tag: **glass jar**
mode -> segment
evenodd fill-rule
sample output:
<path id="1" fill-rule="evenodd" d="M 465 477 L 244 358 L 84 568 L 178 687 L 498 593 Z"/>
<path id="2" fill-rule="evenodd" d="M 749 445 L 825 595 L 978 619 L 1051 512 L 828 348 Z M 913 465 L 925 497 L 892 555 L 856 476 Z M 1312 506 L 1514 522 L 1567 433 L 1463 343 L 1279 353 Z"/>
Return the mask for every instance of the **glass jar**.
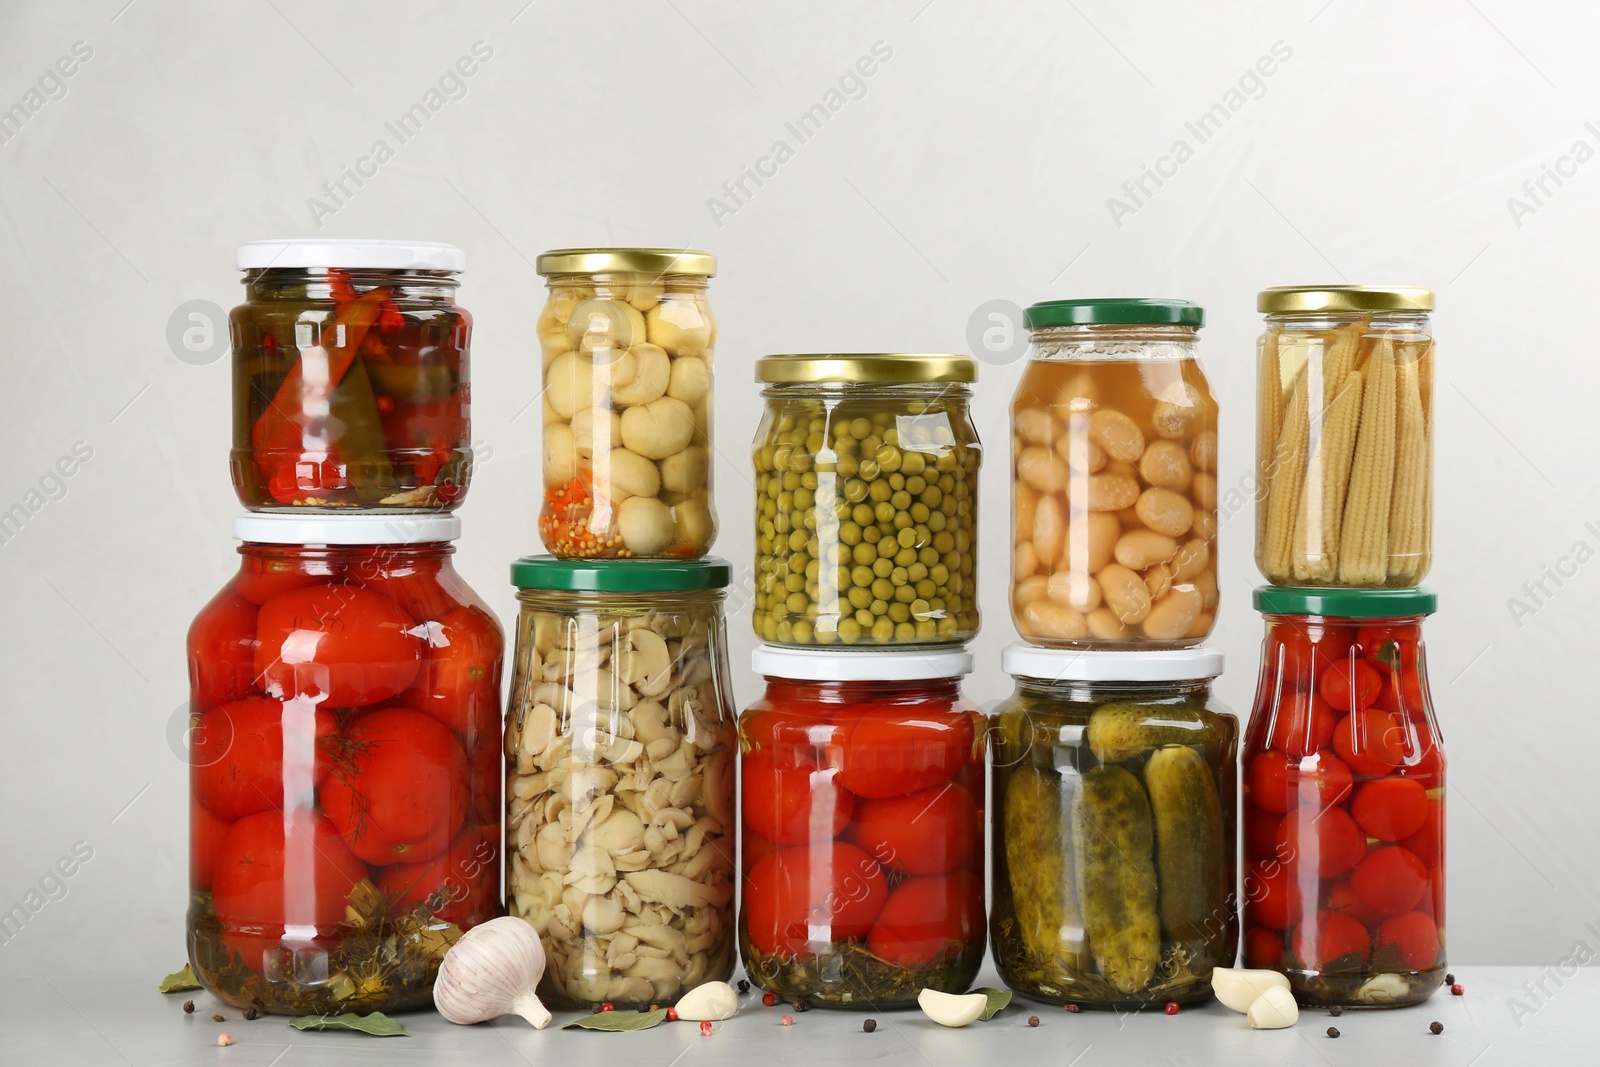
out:
<path id="1" fill-rule="evenodd" d="M 752 623 L 759 639 L 777 644 L 879 646 L 966 643 L 980 627 L 977 588 L 977 490 L 982 448 L 968 410 L 977 365 L 965 356 L 904 354 L 767 355 L 756 363 L 767 406 L 752 448 L 756 477 L 756 588 Z"/>
<path id="2" fill-rule="evenodd" d="M 1235 865 L 1236 719 L 1212 698 L 1211 683 L 1222 670 L 1222 654 L 1204 649 L 1130 652 L 1069 652 L 1014 645 L 1003 652 L 1002 667 L 1016 678 L 1016 693 L 998 709 L 992 753 L 994 851 L 991 933 L 998 972 L 1007 985 L 1030 998 L 1052 1003 L 1132 1009 L 1208 999 L 1213 967 L 1232 965 L 1238 941 Z"/>
<path id="3" fill-rule="evenodd" d="M 246 301 L 230 313 L 234 408 L 231 474 L 243 506 L 254 511 L 355 508 L 401 511 L 449 511 L 461 504 L 471 473 L 469 358 L 472 318 L 453 296 L 466 258 L 452 245 L 423 242 L 293 240 L 251 242 L 238 248 L 237 267 L 245 273 Z"/>
<path id="4" fill-rule="evenodd" d="M 1432 292 L 1414 287 L 1298 286 L 1267 289 L 1258 295 L 1258 310 L 1266 313 L 1266 328 L 1258 344 L 1257 511 L 1256 561 L 1269 583 L 1284 586 L 1408 587 L 1420 582 L 1431 566 L 1433 413 L 1433 340 L 1428 312 L 1435 306 Z"/>
<path id="5" fill-rule="evenodd" d="M 505 744 L 507 763 L 507 911 L 528 921 L 543 938 L 548 963 L 537 992 L 551 1009 L 583 1009 L 605 1001 L 621 1009 L 669 1003 L 702 982 L 728 979 L 734 963 L 736 727 L 728 678 L 722 605 L 731 570 L 724 561 L 566 561 L 528 556 L 511 567 L 521 609 Z"/>
<path id="6" fill-rule="evenodd" d="M 1211 634 L 1217 608 L 1217 407 L 1194 349 L 1204 310 L 1186 301 L 1146 299 L 1055 300 L 1031 306 L 1025 313 L 1033 347 L 1013 400 L 1013 524 L 1012 613 L 1021 637 L 1041 646 L 1112 649 L 1191 647 Z"/>
<path id="7" fill-rule="evenodd" d="M 1444 754 L 1427 681 L 1421 622 L 1436 606 L 1435 594 L 1422 590 L 1329 590 L 1265 587 L 1257 589 L 1254 603 L 1267 619 L 1263 666 L 1244 751 L 1245 928 L 1244 951 L 1247 966 L 1282 971 L 1303 1004 L 1376 1007 L 1420 1003 L 1435 992 L 1445 971 Z"/>
<path id="8" fill-rule="evenodd" d="M 543 499 L 539 529 L 545 548 L 559 558 L 699 558 L 709 550 L 718 531 L 712 497 L 713 438 L 712 368 L 717 326 L 705 293 L 717 263 L 711 254 L 690 250 L 620 248 L 555 250 L 539 255 L 536 269 L 546 277 L 550 294 L 538 321 L 543 370 Z"/>
<path id="9" fill-rule="evenodd" d="M 226 1003 L 279 1014 L 394 1012 L 427 1007 L 439 962 L 463 931 L 498 914 L 502 631 L 493 615 L 450 564 L 460 523 L 452 516 L 301 515 L 240 517 L 233 527 L 242 544 L 240 571 L 195 618 L 187 639 L 190 680 L 191 890 L 187 924 L 188 957 L 201 983 Z"/>
<path id="10" fill-rule="evenodd" d="M 762 646 L 753 655 L 754 670 L 766 678 L 766 693 L 740 717 L 743 866 L 740 947 L 746 973 L 755 984 L 785 999 L 831 1008 L 874 1010 L 914 1004 L 921 988 L 963 994 L 978 972 L 985 950 L 983 874 L 984 717 L 960 692 L 960 680 L 971 670 L 971 655 L 963 651 L 849 653 Z"/>

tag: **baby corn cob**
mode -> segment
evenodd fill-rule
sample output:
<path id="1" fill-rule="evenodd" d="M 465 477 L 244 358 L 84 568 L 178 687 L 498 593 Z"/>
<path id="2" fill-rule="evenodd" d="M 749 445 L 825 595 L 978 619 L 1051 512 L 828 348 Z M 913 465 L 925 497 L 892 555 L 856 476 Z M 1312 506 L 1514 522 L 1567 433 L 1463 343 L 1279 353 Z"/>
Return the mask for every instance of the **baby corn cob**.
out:
<path id="1" fill-rule="evenodd" d="M 1394 478 L 1396 377 L 1394 347 L 1387 337 L 1379 337 L 1367 363 L 1367 382 L 1362 400 L 1360 420 L 1342 524 L 1340 543 L 1339 579 L 1344 584 L 1354 586 L 1383 586 L 1387 575 L 1389 519 Z"/>
<path id="2" fill-rule="evenodd" d="M 1281 430 L 1270 458 L 1273 474 L 1266 506 L 1267 516 L 1260 566 L 1269 581 L 1285 579 L 1291 575 L 1296 513 L 1306 468 L 1309 431 L 1309 401 L 1310 383 L 1306 367 L 1302 366 L 1291 384 Z"/>
<path id="3" fill-rule="evenodd" d="M 1419 577 L 1424 558 L 1424 524 L 1427 454 L 1428 445 L 1420 385 L 1420 368 L 1415 359 L 1416 351 L 1403 351 L 1396 367 L 1398 386 L 1397 404 L 1398 446 L 1395 461 L 1394 496 L 1388 531 L 1388 577 L 1402 584 L 1409 584 Z"/>
<path id="4" fill-rule="evenodd" d="M 1362 372 L 1348 371 L 1323 413 L 1308 465 L 1297 518 L 1293 568 L 1295 581 L 1325 583 L 1337 577 L 1340 548 L 1341 525 L 1360 413 L 1362 394 Z M 1349 347 L 1350 354 L 1340 362 L 1346 368 L 1353 362 L 1354 340 Z"/>
<path id="5" fill-rule="evenodd" d="M 1276 333 L 1270 333 L 1262 339 L 1258 362 L 1258 431 L 1257 452 L 1259 468 L 1257 474 L 1256 540 L 1258 545 L 1265 543 L 1270 487 L 1275 471 L 1271 458 L 1281 430 L 1284 402 L 1283 389 L 1280 378 L 1277 338 Z"/>

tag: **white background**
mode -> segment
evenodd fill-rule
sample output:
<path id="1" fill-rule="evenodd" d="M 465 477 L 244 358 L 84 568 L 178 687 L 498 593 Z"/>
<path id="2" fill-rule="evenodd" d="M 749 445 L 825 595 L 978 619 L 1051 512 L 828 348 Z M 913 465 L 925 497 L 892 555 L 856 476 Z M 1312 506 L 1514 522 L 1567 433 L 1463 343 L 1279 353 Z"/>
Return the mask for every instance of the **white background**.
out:
<path id="1" fill-rule="evenodd" d="M 169 318 L 185 301 L 238 302 L 233 247 L 249 238 L 301 235 L 412 237 L 458 242 L 470 255 L 461 300 L 475 314 L 473 436 L 493 452 L 471 487 L 458 566 L 508 620 L 507 563 L 536 550 L 537 406 L 534 322 L 544 291 L 530 263 L 543 248 L 592 244 L 694 245 L 717 253 L 719 554 L 750 567 L 748 453 L 759 410 L 750 363 L 767 351 L 968 350 L 969 317 L 984 301 L 1103 295 L 1174 295 L 1206 306 L 1202 356 L 1223 409 L 1222 486 L 1238 485 L 1252 464 L 1254 293 L 1266 285 L 1326 281 L 1419 283 L 1439 291 L 1437 559 L 1431 577 L 1442 607 L 1427 629 L 1434 690 L 1450 756 L 1448 952 L 1453 963 L 1547 963 L 1566 955 L 1600 913 L 1594 632 L 1600 621 L 1600 564 L 1583 565 L 1519 626 L 1506 602 L 1582 542 L 1600 549 L 1593 316 L 1600 163 L 1586 162 L 1517 220 L 1506 201 L 1582 141 L 1599 148 L 1594 7 L 1492 0 L 1307 0 L 1285 3 L 970 3 L 954 0 L 778 5 L 669 0 L 589 5 L 542 0 L 431 5 L 101 0 L 0 6 L 0 108 L 10 107 L 81 40 L 94 54 L 0 151 L 0 511 L 22 500 L 78 440 L 94 455 L 1 551 L 0 910 L 11 907 L 80 839 L 95 856 L 0 954 L 0 974 L 176 969 L 184 955 L 186 772 L 169 741 L 187 695 L 182 640 L 190 618 L 232 572 L 228 360 L 193 366 L 167 345 Z M 982 478 L 983 628 L 969 694 L 988 703 L 1009 691 L 997 654 L 1014 637 L 1006 606 L 1006 410 L 1021 364 L 985 364 L 975 415 L 993 451 Z M 1241 714 L 1250 707 L 1259 638 L 1249 508 L 1223 525 L 1222 697 Z M 1281 40 L 1293 53 L 1150 199 L 1117 226 L 1106 201 L 1161 156 Z M 481 40 L 493 55 L 406 145 L 384 129 Z M 784 131 L 881 40 L 893 55 L 807 144 Z M 382 137 L 396 155 L 317 228 L 306 202 Z M 706 202 L 784 137 L 795 155 L 718 225 Z M 731 619 L 738 702 L 753 698 L 747 615 Z"/>

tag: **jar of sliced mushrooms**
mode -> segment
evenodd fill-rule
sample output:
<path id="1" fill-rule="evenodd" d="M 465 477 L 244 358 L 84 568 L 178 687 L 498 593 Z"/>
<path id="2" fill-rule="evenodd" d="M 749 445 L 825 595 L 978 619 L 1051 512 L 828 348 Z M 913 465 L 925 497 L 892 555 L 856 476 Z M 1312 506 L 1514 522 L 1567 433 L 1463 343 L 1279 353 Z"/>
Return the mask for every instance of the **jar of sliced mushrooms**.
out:
<path id="1" fill-rule="evenodd" d="M 670 1004 L 698 983 L 729 978 L 735 958 L 735 783 L 738 737 L 727 672 L 723 600 L 731 569 L 720 559 L 676 562 L 563 561 L 545 556 L 520 559 L 511 569 L 521 606 L 505 744 L 507 759 L 507 911 L 528 921 L 542 936 L 548 962 L 537 992 L 552 1009 L 582 1009 L 603 1001 L 620 1008 Z"/>
<path id="2" fill-rule="evenodd" d="M 712 497 L 712 357 L 717 327 L 706 297 L 707 284 L 717 265 L 713 255 L 691 250 L 618 248 L 553 250 L 538 256 L 537 270 L 547 278 L 549 297 L 537 323 L 542 355 L 544 494 L 539 522 L 544 547 L 559 558 L 699 558 L 709 550 L 717 532 Z"/>

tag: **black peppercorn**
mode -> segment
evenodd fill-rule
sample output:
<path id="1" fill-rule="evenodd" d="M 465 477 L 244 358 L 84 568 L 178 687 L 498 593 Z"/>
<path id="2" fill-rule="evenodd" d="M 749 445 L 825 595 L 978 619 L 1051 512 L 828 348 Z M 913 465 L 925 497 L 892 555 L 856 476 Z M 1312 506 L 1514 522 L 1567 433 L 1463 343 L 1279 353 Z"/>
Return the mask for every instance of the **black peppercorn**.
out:
<path id="1" fill-rule="evenodd" d="M 1036 1015 L 1030 1015 L 1027 1021 L 1027 1025 L 1032 1028 L 1040 1026 L 1040 1018 Z"/>
<path id="2" fill-rule="evenodd" d="M 191 1000 L 183 1002 L 182 1009 L 186 1014 L 193 1014 L 195 1011 L 195 1003 Z"/>
<path id="3" fill-rule="evenodd" d="M 874 1019 L 868 1018 L 863 1023 L 862 1028 L 864 1032 L 871 1033 L 875 1031 L 877 1025 Z"/>
<path id="4" fill-rule="evenodd" d="M 1438 1021 L 1434 1021 L 1430 1025 L 1429 1029 L 1432 1034 L 1437 1035 L 1442 1033 L 1444 1028 L 1442 1023 Z"/>
<path id="5" fill-rule="evenodd" d="M 798 1000 L 793 1003 L 793 1009 L 798 1012 L 806 1012 L 810 1010 L 809 1003 L 803 1000 Z"/>
<path id="6" fill-rule="evenodd" d="M 213 1014 L 212 1019 L 215 1021 L 220 1022 L 225 1021 L 225 1017 L 220 1014 Z"/>
<path id="7" fill-rule="evenodd" d="M 1342 1016 L 1344 1011 L 1343 1006 L 1335 1005 L 1329 1008 L 1328 1013 L 1330 1016 L 1337 1017 Z"/>
<path id="8" fill-rule="evenodd" d="M 1340 1035 L 1340 1031 L 1335 1027 L 1329 1026 L 1326 1031 L 1329 1038 L 1338 1038 Z"/>
<path id="9" fill-rule="evenodd" d="M 1081 1009 L 1079 1005 L 1075 1003 L 1069 1003 L 1065 1005 L 1065 1010 L 1071 1013 L 1078 1013 Z"/>
<path id="10" fill-rule="evenodd" d="M 1451 985 L 1455 984 L 1456 979 L 1453 973 L 1446 973 L 1443 980 L 1443 984 L 1447 985 Z"/>
<path id="11" fill-rule="evenodd" d="M 256 1008 L 251 1006 L 244 1009 L 243 1016 L 246 1020 L 254 1021 L 260 1017 L 260 1011 Z"/>
<path id="12" fill-rule="evenodd" d="M 747 994 L 750 990 L 750 986 L 748 981 L 744 979 L 740 979 L 737 984 L 737 989 L 740 994 Z"/>

